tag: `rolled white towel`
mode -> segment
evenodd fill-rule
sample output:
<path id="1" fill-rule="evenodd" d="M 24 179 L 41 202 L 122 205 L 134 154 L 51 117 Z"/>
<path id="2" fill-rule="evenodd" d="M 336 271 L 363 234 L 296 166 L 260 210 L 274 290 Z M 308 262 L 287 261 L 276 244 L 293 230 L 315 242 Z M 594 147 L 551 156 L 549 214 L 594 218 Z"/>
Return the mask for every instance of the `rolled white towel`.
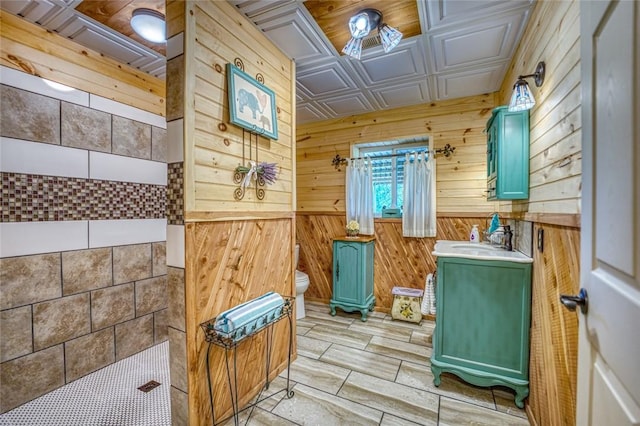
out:
<path id="1" fill-rule="evenodd" d="M 283 298 L 277 293 L 273 292 L 269 292 L 261 296 L 225 311 L 216 317 L 215 329 L 221 332 L 230 334 L 244 327 L 247 329 L 242 333 L 236 337 L 249 333 L 267 322 L 274 320 L 281 313 L 284 302 Z"/>
<path id="2" fill-rule="evenodd" d="M 424 316 L 430 313 L 431 299 L 431 294 L 430 290 L 433 277 L 433 274 L 429 273 L 427 276 L 425 284 L 425 290 L 424 295 L 421 306 L 421 312 Z"/>
<path id="3" fill-rule="evenodd" d="M 429 314 L 434 315 L 436 315 L 436 295 L 437 281 L 435 276 L 433 276 L 431 281 L 430 288 L 430 297 Z"/>

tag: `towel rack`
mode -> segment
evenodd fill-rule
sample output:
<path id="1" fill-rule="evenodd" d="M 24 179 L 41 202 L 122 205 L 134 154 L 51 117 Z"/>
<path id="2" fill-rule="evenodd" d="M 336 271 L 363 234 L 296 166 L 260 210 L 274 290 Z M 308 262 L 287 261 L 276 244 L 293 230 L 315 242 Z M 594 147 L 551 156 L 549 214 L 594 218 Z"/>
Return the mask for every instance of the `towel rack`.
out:
<path id="1" fill-rule="evenodd" d="M 248 409 L 252 409 L 249 418 L 251 417 L 254 407 L 261 402 L 284 391 L 287 398 L 293 397 L 294 391 L 290 389 L 290 369 L 293 337 L 292 314 L 295 297 L 283 296 L 284 305 L 267 311 L 259 317 L 256 328 L 241 327 L 231 333 L 216 328 L 216 317 L 200 324 L 205 334 L 205 340 L 208 344 L 206 363 L 209 394 L 211 402 L 212 422 L 214 426 L 223 423 L 233 416 L 235 425 L 239 425 L 239 414 Z M 258 399 L 240 410 L 238 404 L 237 365 L 237 347 L 248 338 L 253 336 L 266 329 L 265 385 L 258 394 Z M 273 345 L 273 325 L 286 317 L 288 319 L 289 329 L 286 387 L 261 399 L 260 396 L 265 389 L 269 389 L 269 375 Z M 225 352 L 225 363 L 229 390 L 233 411 L 233 415 L 216 422 L 210 368 L 209 364 L 211 349 L 214 345 L 223 348 Z M 233 363 L 233 373 L 230 364 L 230 355 Z"/>

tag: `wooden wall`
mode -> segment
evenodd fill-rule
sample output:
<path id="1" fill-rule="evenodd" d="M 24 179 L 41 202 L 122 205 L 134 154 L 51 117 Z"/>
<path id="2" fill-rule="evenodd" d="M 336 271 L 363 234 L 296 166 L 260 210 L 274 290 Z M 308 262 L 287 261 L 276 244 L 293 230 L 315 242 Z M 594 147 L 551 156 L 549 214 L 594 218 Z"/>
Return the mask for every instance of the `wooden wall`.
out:
<path id="1" fill-rule="evenodd" d="M 268 220 L 204 222 L 186 224 L 186 276 L 187 347 L 189 363 L 190 424 L 212 425 L 206 365 L 206 359 L 209 347 L 204 338 L 204 333 L 199 324 L 211 319 L 225 310 L 270 291 L 274 291 L 286 296 L 295 296 L 295 285 L 292 277 L 293 269 L 291 253 L 292 247 L 293 222 L 289 219 Z M 247 403 L 265 382 L 265 332 L 240 344 L 237 350 L 238 391 L 240 407 Z M 225 352 L 221 347 L 213 346 L 210 353 L 211 376 L 217 422 L 227 416 L 231 409 L 225 364 Z M 275 325 L 270 377 L 275 377 L 283 368 L 286 363 L 288 350 L 289 325 L 286 319 Z"/>
<path id="2" fill-rule="evenodd" d="M 351 156 L 351 145 L 359 143 L 393 140 L 402 138 L 429 135 L 438 149 L 448 143 L 456 148 L 455 154 L 448 158 L 438 155 L 436 176 L 437 212 L 464 212 L 489 213 L 496 210 L 498 204 L 486 201 L 486 137 L 483 131 L 495 105 L 494 94 L 406 107 L 349 117 L 306 124 L 298 126 L 296 147 L 297 181 L 297 212 L 345 212 L 344 196 L 345 192 L 345 170 L 336 171 L 330 161 L 337 153 L 346 158 Z"/>
<path id="3" fill-rule="evenodd" d="M 532 78 L 528 80 L 538 104 L 530 111 L 530 196 L 528 201 L 515 203 L 512 210 L 531 213 L 579 214 L 581 195 L 581 154 L 580 31 L 580 2 L 564 0 L 537 2 L 524 35 L 504 80 L 498 97 L 501 104 L 509 103 L 513 84 L 519 74 L 533 73 L 539 61 L 546 61 L 546 75 L 544 84 L 537 89 Z"/>
<path id="4" fill-rule="evenodd" d="M 581 188 L 580 31 L 580 2 L 572 0 L 536 2 L 529 23 L 498 93 L 485 96 L 399 109 L 299 126 L 297 134 L 298 202 L 297 238 L 302 246 L 302 259 L 311 279 L 308 298 L 326 301 L 331 295 L 330 246 L 332 236 L 342 233 L 344 226 L 344 172 L 336 172 L 329 161 L 334 155 L 349 156 L 351 144 L 425 134 L 432 135 L 437 148 L 449 142 L 456 147 L 456 153 L 450 160 L 439 157 L 436 183 L 438 222 L 438 238 L 466 239 L 469 223 L 466 218 L 498 211 L 505 216 L 533 221 L 536 228 L 549 228 L 545 252 L 534 257 L 532 344 L 530 369 L 531 393 L 527 403 L 527 411 L 533 423 L 540 425 L 575 425 L 575 393 L 577 353 L 577 315 L 562 311 L 558 301 L 559 293 L 576 293 L 578 283 Z M 539 88 L 529 81 L 538 104 L 531 110 L 530 197 L 527 201 L 487 203 L 482 192 L 486 185 L 485 162 L 486 140 L 482 130 L 492 106 L 508 104 L 517 75 L 532 73 L 540 60 L 546 61 L 546 82 Z M 387 304 L 384 295 L 398 278 L 396 271 L 401 270 L 401 279 L 415 281 L 434 265 L 430 255 L 433 242 L 428 239 L 419 244 L 401 237 L 396 225 L 379 221 L 376 225 L 376 254 L 375 279 L 377 300 Z M 449 220 L 459 224 L 460 230 L 442 232 Z M 414 250 L 424 252 L 423 260 L 415 262 Z"/>
<path id="5" fill-rule="evenodd" d="M 577 360 L 578 314 L 565 309 L 559 301 L 560 294 L 577 294 L 579 290 L 580 264 L 580 228 L 535 224 L 533 235 L 537 235 L 539 228 L 544 231 L 544 245 L 542 253 L 534 248 L 530 369 L 530 395 L 527 401 L 527 412 L 535 425 L 575 425 L 575 415 L 577 384 Z"/>
<path id="6" fill-rule="evenodd" d="M 18 17 L 0 10 L 0 52 L 1 64 L 21 71 L 57 82 L 160 115 L 165 116 L 165 82 L 162 80 L 109 58 Z"/>
<path id="7" fill-rule="evenodd" d="M 185 147 L 185 204 L 185 217 L 202 218 L 193 212 L 291 211 L 293 188 L 293 163 L 295 146 L 292 142 L 294 128 L 293 121 L 294 97 L 293 84 L 295 73 L 292 61 L 276 48 L 252 26 L 230 5 L 204 2 L 193 2 L 186 21 L 187 33 L 194 32 L 194 37 L 185 38 L 185 68 L 188 76 L 185 88 L 185 136 L 189 143 Z M 272 185 L 266 185 L 264 200 L 257 200 L 254 185 L 249 187 L 242 201 L 235 201 L 233 194 L 238 185 L 233 183 L 233 173 L 237 165 L 248 165 L 250 136 L 239 127 L 229 123 L 226 64 L 233 63 L 235 58 L 240 58 L 244 64 L 245 72 L 251 76 L 261 73 L 264 77 L 264 84 L 275 92 L 278 121 L 277 125 L 279 136 L 277 140 L 258 137 L 259 160 L 278 164 L 277 181 Z M 253 142 L 253 159 L 255 159 L 255 136 Z M 245 157 L 243 161 L 243 138 Z"/>
<path id="8" fill-rule="evenodd" d="M 392 303 L 391 289 L 395 286 L 411 287 L 424 290 L 427 274 L 435 271 L 436 267 L 435 257 L 431 254 L 437 240 L 467 240 L 471 224 L 481 224 L 483 228 L 485 217 L 439 217 L 437 223 L 437 238 L 403 238 L 402 233 L 402 223 L 396 219 L 380 219 L 375 221 L 374 278 L 374 289 L 376 300 L 376 310 L 390 311 Z M 332 238 L 343 236 L 346 224 L 344 215 L 310 214 L 298 214 L 296 222 L 297 230 L 297 238 L 301 245 L 298 269 L 303 270 L 309 274 L 310 286 L 305 295 L 305 299 L 328 303 L 332 296 Z"/>
<path id="9" fill-rule="evenodd" d="M 184 57 L 178 61 L 182 86 L 175 89 L 171 80 L 168 92 L 182 98 L 182 102 L 171 99 L 178 113 L 183 109 L 184 161 L 185 282 L 186 358 L 188 379 L 188 424 L 212 424 L 206 365 L 208 347 L 200 324 L 217 316 L 222 311 L 271 291 L 295 297 L 293 256 L 295 224 L 293 196 L 295 147 L 293 141 L 295 129 L 294 99 L 295 69 L 293 63 L 278 50 L 229 3 L 216 1 L 169 2 L 171 31 L 184 32 Z M 262 73 L 266 86 L 275 91 L 278 114 L 279 140 L 259 139 L 259 160 L 278 163 L 279 171 L 276 184 L 265 187 L 265 200 L 257 200 L 253 182 L 242 200 L 234 200 L 233 170 L 242 163 L 243 130 L 229 123 L 226 66 L 236 58 L 242 59 L 247 75 Z M 265 381 L 265 335 L 261 334 L 246 340 L 238 349 L 238 385 L 240 406 L 247 403 L 258 391 Z M 216 418 L 217 422 L 231 413 L 229 396 L 223 349 L 214 346 L 211 352 L 210 361 Z M 285 367 L 288 351 L 288 327 L 286 320 L 275 327 L 270 376 L 275 376 Z M 246 155 L 250 137 L 246 134 Z"/>
<path id="10" fill-rule="evenodd" d="M 544 84 L 538 88 L 530 81 L 537 103 L 530 113 L 531 133 L 530 160 L 530 197 L 528 201 L 500 204 L 500 211 L 505 206 L 513 211 L 524 212 L 523 217 L 535 222 L 534 237 L 540 227 L 545 230 L 545 249 L 542 254 L 534 250 L 530 377 L 531 390 L 527 405 L 527 412 L 534 425 L 575 425 L 577 365 L 577 314 L 566 311 L 559 303 L 559 294 L 577 294 L 579 287 L 581 176 L 580 11 L 580 1 L 536 2 L 528 25 L 498 95 L 501 104 L 508 102 L 513 84 L 519 74 L 531 74 L 540 60 L 546 62 L 546 75 Z"/>

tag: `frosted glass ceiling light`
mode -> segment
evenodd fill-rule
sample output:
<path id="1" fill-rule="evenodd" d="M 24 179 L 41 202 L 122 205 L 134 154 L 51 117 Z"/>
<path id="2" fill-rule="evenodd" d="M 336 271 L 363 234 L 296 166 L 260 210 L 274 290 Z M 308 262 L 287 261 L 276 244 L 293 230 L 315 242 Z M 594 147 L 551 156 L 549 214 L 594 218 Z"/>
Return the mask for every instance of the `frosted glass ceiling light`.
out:
<path id="1" fill-rule="evenodd" d="M 362 42 L 363 42 L 362 38 L 354 38 L 352 37 L 347 44 L 342 50 L 342 54 L 343 53 L 356 59 L 360 59 L 361 55 L 362 47 Z"/>
<path id="2" fill-rule="evenodd" d="M 366 37 L 378 24 L 381 16 L 380 12 L 374 9 L 364 9 L 349 19 L 349 29 L 352 37 L 357 39 Z"/>
<path id="3" fill-rule="evenodd" d="M 402 33 L 396 29 L 388 26 L 382 22 L 382 13 L 375 9 L 363 9 L 349 19 L 349 30 L 352 37 L 342 51 L 344 53 L 359 60 L 362 49 L 362 39 L 370 34 L 373 29 L 378 29 L 379 36 L 385 52 L 389 52 L 399 43 L 402 38 Z"/>
<path id="4" fill-rule="evenodd" d="M 130 21 L 130 24 L 134 31 L 144 39 L 154 43 L 163 43 L 166 41 L 165 28 L 165 19 L 164 15 L 157 11 L 151 9 L 141 8 L 133 11 L 132 17 Z"/>
<path id="5" fill-rule="evenodd" d="M 518 79 L 514 85 L 513 91 L 509 105 L 508 110 L 512 112 L 532 109 L 535 104 L 535 99 L 525 79 L 526 78 L 534 77 L 534 81 L 537 87 L 541 87 L 544 81 L 545 75 L 545 62 L 538 62 L 535 73 L 527 75 L 522 75 L 518 77 Z"/>
<path id="6" fill-rule="evenodd" d="M 382 24 L 379 28 L 379 32 L 382 45 L 385 53 L 387 53 L 397 46 L 401 40 L 403 36 L 401 32 L 394 28 L 390 27 L 386 24 Z"/>

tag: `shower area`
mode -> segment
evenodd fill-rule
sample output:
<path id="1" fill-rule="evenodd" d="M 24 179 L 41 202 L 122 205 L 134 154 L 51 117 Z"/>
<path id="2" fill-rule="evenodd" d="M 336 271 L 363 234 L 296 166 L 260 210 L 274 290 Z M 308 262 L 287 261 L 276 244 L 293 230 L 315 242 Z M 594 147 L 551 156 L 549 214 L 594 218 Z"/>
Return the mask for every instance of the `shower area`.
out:
<path id="1" fill-rule="evenodd" d="M 2 197 L 0 231 L 0 413 L 6 413 L 47 394 L 52 413 L 70 398 L 98 409 L 110 399 L 94 398 L 101 381 L 84 380 L 89 374 L 151 350 L 154 355 L 135 360 L 123 375 L 128 378 L 139 378 L 134 371 L 147 369 L 147 360 L 168 358 L 169 280 L 181 276 L 181 270 L 167 265 L 166 244 L 168 186 L 176 179 L 167 173 L 173 170 L 167 151 L 166 117 L 75 89 L 60 91 L 51 88 L 39 77 L 2 66 L 0 72 L 1 131 L 0 138 Z M 149 378 L 168 386 L 168 369 L 153 368 Z M 84 390 L 77 397 L 69 398 L 67 383 Z"/>

